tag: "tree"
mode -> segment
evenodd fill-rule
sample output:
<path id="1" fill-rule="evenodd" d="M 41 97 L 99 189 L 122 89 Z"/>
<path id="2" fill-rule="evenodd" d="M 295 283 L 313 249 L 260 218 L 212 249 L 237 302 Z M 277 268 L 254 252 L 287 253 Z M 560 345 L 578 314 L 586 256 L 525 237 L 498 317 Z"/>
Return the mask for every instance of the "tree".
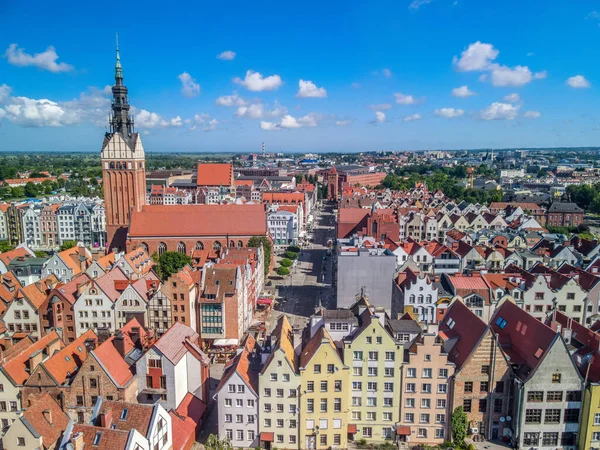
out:
<path id="1" fill-rule="evenodd" d="M 233 448 L 229 440 L 230 439 L 221 439 L 216 435 L 210 434 L 206 441 L 205 446 L 206 450 L 233 450 Z"/>
<path id="2" fill-rule="evenodd" d="M 38 193 L 38 191 L 36 185 L 32 182 L 27 182 L 24 189 L 24 193 L 26 197 L 36 197 Z"/>
<path id="3" fill-rule="evenodd" d="M 280 261 L 280 265 L 283 267 L 290 267 L 293 265 L 293 261 L 287 258 L 284 258 Z"/>
<path id="4" fill-rule="evenodd" d="M 34 251 L 36 257 L 39 258 L 48 258 L 49 256 L 47 252 L 41 251 Z"/>
<path id="5" fill-rule="evenodd" d="M 467 435 L 467 429 L 468 421 L 466 413 L 464 411 L 462 406 L 458 406 L 454 411 L 451 418 L 451 429 L 453 441 L 462 446 Z"/>
<path id="6" fill-rule="evenodd" d="M 298 254 L 297 252 L 287 251 L 284 254 L 285 258 L 287 258 L 293 260 L 298 259 Z"/>
<path id="7" fill-rule="evenodd" d="M 276 273 L 281 276 L 288 275 L 289 275 L 290 271 L 287 267 L 286 267 L 281 266 L 276 269 Z"/>
<path id="8" fill-rule="evenodd" d="M 180 270 L 186 265 L 191 265 L 192 262 L 191 257 L 182 253 L 171 251 L 167 251 L 158 257 L 157 272 L 160 277 L 164 280 L 168 279 L 172 274 L 176 273 Z"/>
<path id="9" fill-rule="evenodd" d="M 62 243 L 59 248 L 59 251 L 62 251 L 70 249 L 77 246 L 77 242 L 73 240 L 67 240 Z"/>
<path id="10" fill-rule="evenodd" d="M 263 257 L 264 273 L 266 277 L 269 273 L 270 269 L 270 264 L 272 256 L 272 244 L 269 238 L 265 236 L 254 236 L 249 239 L 248 243 L 248 247 L 260 247 L 262 243 L 263 251 Z"/>
<path id="11" fill-rule="evenodd" d="M 14 248 L 7 240 L 4 240 L 0 241 L 0 252 L 4 253 L 5 252 L 12 250 Z"/>
<path id="12" fill-rule="evenodd" d="M 304 174 L 297 174 L 295 175 L 296 183 L 298 184 L 302 184 L 304 176 L 302 175 Z"/>

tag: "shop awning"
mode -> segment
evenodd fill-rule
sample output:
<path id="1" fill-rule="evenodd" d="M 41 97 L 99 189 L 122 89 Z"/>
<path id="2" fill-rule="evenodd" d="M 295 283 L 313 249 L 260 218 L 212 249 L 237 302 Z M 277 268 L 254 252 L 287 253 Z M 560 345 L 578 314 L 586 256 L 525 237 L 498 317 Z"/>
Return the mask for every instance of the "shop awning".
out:
<path id="1" fill-rule="evenodd" d="M 213 346 L 218 347 L 222 347 L 237 346 L 238 344 L 238 339 L 217 339 L 213 342 Z"/>
<path id="2" fill-rule="evenodd" d="M 260 305 L 265 305 L 269 306 L 272 305 L 273 301 L 272 299 L 268 298 L 261 298 L 257 299 L 257 304 Z"/>
<path id="3" fill-rule="evenodd" d="M 348 424 L 347 429 L 348 434 L 355 434 L 357 431 L 357 425 L 353 424 Z"/>
<path id="4" fill-rule="evenodd" d="M 397 427 L 397 434 L 403 436 L 407 436 L 411 434 L 411 430 L 409 426 L 405 426 L 399 425 Z"/>
<path id="5" fill-rule="evenodd" d="M 264 442 L 273 442 L 274 440 L 274 433 L 272 432 L 261 432 L 260 435 L 260 440 Z"/>

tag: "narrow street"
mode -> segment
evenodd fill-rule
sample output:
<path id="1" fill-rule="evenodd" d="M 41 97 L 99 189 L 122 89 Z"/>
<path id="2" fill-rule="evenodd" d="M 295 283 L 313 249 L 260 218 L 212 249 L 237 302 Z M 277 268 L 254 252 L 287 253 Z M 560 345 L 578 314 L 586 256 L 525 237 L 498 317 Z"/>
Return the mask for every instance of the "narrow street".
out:
<path id="1" fill-rule="evenodd" d="M 282 280 L 276 280 L 277 303 L 269 321 L 268 328 L 274 325 L 281 313 L 287 314 L 293 325 L 303 326 L 319 304 L 325 307 L 335 307 L 335 291 L 332 287 L 332 265 L 333 255 L 327 255 L 327 240 L 335 238 L 335 221 L 332 205 L 325 204 L 322 209 L 314 212 L 314 226 L 312 231 L 313 239 L 309 246 L 301 251 L 296 266 L 291 269 L 291 274 Z"/>

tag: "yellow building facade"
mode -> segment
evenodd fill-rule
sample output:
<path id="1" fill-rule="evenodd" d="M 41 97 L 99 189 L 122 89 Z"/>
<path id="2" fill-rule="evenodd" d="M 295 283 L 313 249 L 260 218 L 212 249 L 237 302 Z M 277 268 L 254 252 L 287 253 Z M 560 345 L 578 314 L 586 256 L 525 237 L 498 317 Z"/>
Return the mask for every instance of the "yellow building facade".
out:
<path id="1" fill-rule="evenodd" d="M 590 383 L 585 389 L 583 393 L 581 417 L 580 421 L 579 442 L 578 448 L 581 450 L 587 450 L 595 448 L 600 448 L 600 383 Z"/>
<path id="2" fill-rule="evenodd" d="M 347 448 L 348 436 L 348 388 L 350 368 L 344 364 L 343 360 L 331 337 L 324 327 L 320 327 L 315 333 L 308 343 L 304 347 L 300 356 L 300 397 L 299 401 L 301 410 L 300 431 L 300 447 L 306 449 Z"/>

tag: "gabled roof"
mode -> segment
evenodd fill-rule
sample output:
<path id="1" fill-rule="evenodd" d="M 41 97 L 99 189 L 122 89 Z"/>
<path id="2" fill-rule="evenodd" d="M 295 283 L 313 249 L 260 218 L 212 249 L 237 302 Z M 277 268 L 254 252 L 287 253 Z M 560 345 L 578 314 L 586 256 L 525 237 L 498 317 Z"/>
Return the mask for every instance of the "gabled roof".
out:
<path id="1" fill-rule="evenodd" d="M 146 438 L 149 434 L 151 421 L 154 413 L 155 405 L 133 403 L 129 402 L 103 400 L 99 409 L 99 414 L 110 414 L 112 421 L 109 428 L 124 431 L 128 431 L 135 429 Z"/>
<path id="2" fill-rule="evenodd" d="M 492 329 L 498 338 L 498 342 L 509 359 L 510 364 L 516 364 L 520 367 L 516 372 L 522 380 L 526 380 L 533 374 L 557 338 L 557 333 L 512 302 L 505 300 L 496 310 L 490 322 Z"/>
<path id="3" fill-rule="evenodd" d="M 57 256 L 72 270 L 74 274 L 79 274 L 81 271 L 81 262 L 85 262 L 86 269 L 91 263 L 91 256 L 90 251 L 84 248 L 76 246 L 58 253 Z"/>
<path id="4" fill-rule="evenodd" d="M 97 427 L 89 425 L 75 424 L 73 428 L 72 436 L 82 432 L 83 436 L 84 449 L 105 450 L 126 450 L 130 432 L 119 430 L 115 430 Z M 94 444 L 97 437 L 100 438 L 95 446 Z"/>
<path id="5" fill-rule="evenodd" d="M 70 421 L 68 416 L 59 406 L 49 393 L 44 393 L 35 397 L 35 399 L 18 420 L 24 422 L 28 428 L 33 429 L 42 439 L 43 448 L 50 448 L 59 438 L 66 429 Z M 45 416 L 49 414 L 50 422 Z"/>
<path id="6" fill-rule="evenodd" d="M 61 385 L 70 380 L 70 377 L 76 373 L 83 363 L 87 356 L 87 351 L 86 342 L 88 339 L 92 340 L 94 347 L 97 342 L 97 336 L 93 330 L 88 330 L 72 342 L 53 354 L 50 358 L 41 364 L 52 378 L 56 381 L 57 385 Z"/>
<path id="7" fill-rule="evenodd" d="M 13 353 L 7 361 L 2 365 L 2 369 L 11 379 L 16 385 L 22 385 L 26 382 L 30 375 L 29 366 L 29 360 L 31 356 L 40 352 L 46 351 L 45 349 L 52 344 L 59 341 L 59 346 L 61 349 L 64 345 L 56 331 L 52 330 L 46 335 L 41 338 L 19 353 L 15 354 Z"/>
<path id="8" fill-rule="evenodd" d="M 17 277 L 12 272 L 8 272 L 0 275 L 0 300 L 3 300 L 0 303 L 0 315 L 3 314 L 5 308 L 2 303 L 9 303 L 13 298 L 17 290 L 22 287 L 22 286 Z"/>
<path id="9" fill-rule="evenodd" d="M 296 358 L 293 341 L 293 332 L 292 327 L 284 313 L 279 319 L 276 326 L 271 335 L 271 339 L 275 341 L 270 355 L 263 367 L 263 374 L 274 357 L 276 351 L 281 350 L 284 354 L 293 372 L 297 372 Z"/>
<path id="10" fill-rule="evenodd" d="M 321 347 L 321 345 L 329 346 L 338 357 L 341 360 L 340 356 L 333 340 L 323 325 L 315 333 L 308 343 L 303 348 L 300 355 L 300 369 L 305 369 L 314 356 Z"/>
<path id="11" fill-rule="evenodd" d="M 16 299 L 26 299 L 32 306 L 36 312 L 45 301 L 49 292 L 58 284 L 57 276 L 53 274 L 27 286 L 17 290 L 14 297 Z"/>
<path id="12" fill-rule="evenodd" d="M 65 300 L 72 305 L 74 304 L 79 296 L 80 286 L 90 281 L 90 278 L 84 273 L 80 273 L 82 274 L 77 275 L 70 281 L 66 283 L 59 283 L 54 289 L 48 296 L 52 296 L 52 293 L 56 293 Z"/>
<path id="13" fill-rule="evenodd" d="M 2 261 L 7 268 L 9 264 L 12 260 L 21 257 L 31 257 L 32 255 L 27 248 L 23 247 L 17 247 L 17 248 L 0 254 L 0 261 Z"/>
<path id="14" fill-rule="evenodd" d="M 186 342 L 197 346 L 199 335 L 191 328 L 179 322 L 175 322 L 172 327 L 168 329 L 166 332 L 153 346 L 175 366 L 187 352 Z M 197 350 L 203 354 L 199 349 Z"/>
<path id="15" fill-rule="evenodd" d="M 248 335 L 242 348 L 238 355 L 237 355 L 226 364 L 223 375 L 219 384 L 216 390 L 215 396 L 229 380 L 233 374 L 238 374 L 246 383 L 251 390 L 258 396 L 258 369 L 253 367 L 251 359 L 255 357 L 254 352 L 257 347 L 256 341 L 252 335 Z"/>
<path id="16" fill-rule="evenodd" d="M 487 330 L 487 325 L 461 301 L 456 300 L 451 303 L 439 325 L 439 334 L 446 343 L 448 340 L 454 341 L 449 352 L 449 358 L 455 363 L 457 371 L 460 370 L 469 357 L 473 352 Z"/>

